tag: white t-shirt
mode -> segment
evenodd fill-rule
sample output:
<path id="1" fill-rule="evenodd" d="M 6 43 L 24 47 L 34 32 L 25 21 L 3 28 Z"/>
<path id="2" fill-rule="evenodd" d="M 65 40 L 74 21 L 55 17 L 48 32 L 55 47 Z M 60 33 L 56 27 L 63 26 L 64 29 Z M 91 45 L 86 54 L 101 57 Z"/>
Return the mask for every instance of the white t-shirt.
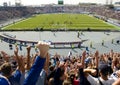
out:
<path id="1" fill-rule="evenodd" d="M 119 74 L 120 76 L 120 70 L 117 71 L 111 74 L 110 78 L 114 78 L 112 79 L 117 80 L 120 78 Z"/>
<path id="2" fill-rule="evenodd" d="M 90 75 L 87 77 L 87 79 L 90 83 L 92 85 L 101 85 L 98 79 L 98 78 L 95 78 Z M 101 77 L 99 78 L 102 83 L 104 85 L 112 85 L 115 80 L 112 78 L 107 79 L 109 80 L 105 80 L 107 81 L 103 80 Z"/>

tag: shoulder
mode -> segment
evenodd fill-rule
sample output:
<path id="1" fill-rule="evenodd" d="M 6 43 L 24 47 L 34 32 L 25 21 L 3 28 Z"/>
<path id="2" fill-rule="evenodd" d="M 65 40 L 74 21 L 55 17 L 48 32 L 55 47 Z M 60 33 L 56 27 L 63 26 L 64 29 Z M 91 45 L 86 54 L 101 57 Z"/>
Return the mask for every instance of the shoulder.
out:
<path id="1" fill-rule="evenodd" d="M 106 85 L 110 85 L 114 83 L 112 82 L 116 81 L 112 78 L 110 78 L 107 80 L 106 81 L 100 78 L 101 82 Z"/>
<path id="2" fill-rule="evenodd" d="M 108 82 L 112 83 L 116 81 L 114 80 L 116 79 L 110 78 L 109 77 Z"/>
<path id="3" fill-rule="evenodd" d="M 10 85 L 8 81 L 4 78 L 0 76 L 0 85 Z"/>
<path id="4" fill-rule="evenodd" d="M 88 79 L 92 80 L 90 79 L 97 81 L 98 79 L 90 75 L 86 78 Z"/>
<path id="5" fill-rule="evenodd" d="M 92 77 L 94 76 L 89 75 L 87 78 L 88 81 L 93 85 L 98 85 L 99 83 L 98 78 Z"/>

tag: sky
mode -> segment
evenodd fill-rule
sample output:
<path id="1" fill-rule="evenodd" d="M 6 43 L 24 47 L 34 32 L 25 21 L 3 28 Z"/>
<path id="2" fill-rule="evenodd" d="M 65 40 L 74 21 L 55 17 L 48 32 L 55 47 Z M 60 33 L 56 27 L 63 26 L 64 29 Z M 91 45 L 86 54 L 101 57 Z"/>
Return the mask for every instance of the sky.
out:
<path id="1" fill-rule="evenodd" d="M 6 3 L 13 5 L 15 4 L 15 1 L 19 2 L 20 1 L 21 1 L 22 5 L 35 5 L 48 4 L 54 3 L 57 4 L 58 2 L 58 0 L 5 0 L 0 0 L 0 5 L 3 5 L 4 2 L 8 2 Z M 93 3 L 100 3 L 105 4 L 106 2 L 106 0 L 64 0 L 64 4 L 78 4 L 79 2 L 84 3 L 92 2 Z M 120 0 L 113 0 L 113 3 L 116 2 L 120 1 Z M 109 2 L 112 0 L 108 0 Z"/>

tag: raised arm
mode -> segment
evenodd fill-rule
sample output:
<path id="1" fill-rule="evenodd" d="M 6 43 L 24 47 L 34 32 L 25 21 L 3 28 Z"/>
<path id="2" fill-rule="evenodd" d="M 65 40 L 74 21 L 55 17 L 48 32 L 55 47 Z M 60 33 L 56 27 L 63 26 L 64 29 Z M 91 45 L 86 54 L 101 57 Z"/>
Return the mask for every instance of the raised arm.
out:
<path id="1" fill-rule="evenodd" d="M 95 60 L 96 68 L 98 68 L 99 60 L 98 59 L 99 55 L 99 51 L 96 51 L 95 54 Z"/>
<path id="2" fill-rule="evenodd" d="M 81 62 L 84 69 L 84 63 L 86 55 L 86 51 L 85 50 L 82 54 L 82 57 Z"/>
<path id="3" fill-rule="evenodd" d="M 39 75 L 41 71 L 44 66 L 45 59 L 47 55 L 49 49 L 49 45 L 47 43 L 43 42 L 38 42 L 37 47 L 39 50 L 39 56 L 37 56 L 35 61 L 30 70 L 28 76 L 25 80 L 23 85 L 35 85 L 38 79 Z"/>
<path id="4" fill-rule="evenodd" d="M 112 84 L 113 85 L 120 85 L 120 78 Z"/>
<path id="5" fill-rule="evenodd" d="M 79 72 L 80 76 L 79 74 L 80 81 L 80 84 L 78 85 L 86 85 L 85 80 L 86 79 L 83 71 L 84 69 L 84 61 L 86 56 L 86 52 L 85 50 L 82 54 L 82 56 L 81 63 L 77 63 L 77 67 L 79 68 Z"/>
<path id="6" fill-rule="evenodd" d="M 20 56 L 18 54 L 18 48 L 19 47 L 15 46 L 14 54 L 18 64 L 18 70 L 23 71 L 24 67 L 22 65 L 22 58 L 20 58 Z"/>
<path id="7" fill-rule="evenodd" d="M 5 62 L 9 62 L 10 57 L 6 52 L 2 51 L 1 52 L 2 56 Z"/>
<path id="8" fill-rule="evenodd" d="M 116 55 L 114 53 L 112 63 L 112 68 L 114 72 L 115 70 L 114 66 L 115 68 L 117 61 Z"/>
<path id="9" fill-rule="evenodd" d="M 31 65 L 32 66 L 34 64 L 35 60 L 38 55 L 39 54 L 34 54 L 33 56 L 32 54 Z"/>
<path id="10" fill-rule="evenodd" d="M 27 63 L 26 70 L 29 70 L 31 68 L 30 55 L 31 46 L 29 46 L 25 49 L 27 49 Z"/>
<path id="11" fill-rule="evenodd" d="M 80 70 L 81 68 L 84 69 L 84 63 L 86 55 L 86 51 L 85 50 L 82 54 L 81 63 L 77 63 L 77 66 Z"/>
<path id="12" fill-rule="evenodd" d="M 50 55 L 51 54 L 47 53 L 46 60 L 44 67 L 45 72 L 46 70 L 46 72 L 48 76 L 48 72 L 49 68 L 48 70 L 49 66 Z"/>

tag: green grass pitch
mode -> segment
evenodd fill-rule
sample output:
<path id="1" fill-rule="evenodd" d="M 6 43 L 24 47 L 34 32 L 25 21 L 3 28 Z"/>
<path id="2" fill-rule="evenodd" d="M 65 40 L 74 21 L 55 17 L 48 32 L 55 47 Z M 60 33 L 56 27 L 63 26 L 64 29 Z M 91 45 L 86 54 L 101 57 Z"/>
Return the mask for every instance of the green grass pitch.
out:
<path id="1" fill-rule="evenodd" d="M 60 14 L 42 14 L 36 15 L 31 17 L 18 22 L 14 23 L 3 28 L 3 30 L 30 30 L 38 28 L 43 28 L 43 30 L 56 29 L 68 29 L 72 30 L 77 29 L 84 30 L 90 28 L 92 30 L 117 30 L 120 28 L 113 25 L 109 24 L 108 23 L 96 18 L 89 15 L 83 14 L 68 14 L 60 13 L 62 14 L 58 13 Z"/>

